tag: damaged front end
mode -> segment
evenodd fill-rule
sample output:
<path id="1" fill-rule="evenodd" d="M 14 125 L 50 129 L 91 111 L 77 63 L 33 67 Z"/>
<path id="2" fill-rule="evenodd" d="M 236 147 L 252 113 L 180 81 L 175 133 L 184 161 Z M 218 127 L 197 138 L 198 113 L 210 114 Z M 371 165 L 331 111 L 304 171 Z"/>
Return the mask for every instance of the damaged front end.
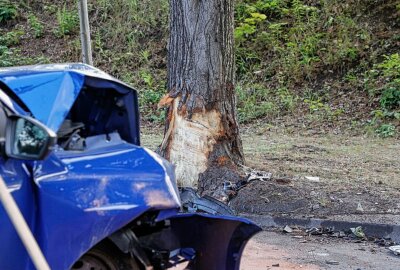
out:
<path id="1" fill-rule="evenodd" d="M 123 229 L 116 232 L 109 238 L 125 253 L 130 253 L 135 256 L 146 269 L 167 269 L 174 266 L 183 265 L 182 269 L 203 270 L 239 269 L 241 256 L 247 241 L 255 234 L 262 230 L 257 226 L 245 219 L 231 216 L 222 216 L 206 214 L 178 214 L 161 221 L 153 222 L 149 215 L 146 215 L 132 224 Z"/>
<path id="2" fill-rule="evenodd" d="M 183 263 L 187 264 L 186 269 L 213 269 L 224 270 L 239 269 L 241 254 L 248 240 L 262 229 L 245 219 L 235 217 L 228 207 L 209 198 L 199 196 L 191 189 L 178 191 L 172 165 L 153 152 L 140 146 L 138 101 L 136 91 L 127 85 L 94 68 L 80 64 L 64 64 L 4 69 L 0 77 L 0 84 L 26 112 L 56 133 L 58 138 L 56 146 L 46 160 L 29 164 L 31 201 L 25 205 L 37 207 L 30 209 L 36 225 L 35 231 L 39 244 L 52 269 L 70 269 L 77 260 L 101 244 L 112 242 L 114 247 L 131 256 L 146 269 L 166 269 Z M 183 209 L 190 213 L 178 213 Z"/>

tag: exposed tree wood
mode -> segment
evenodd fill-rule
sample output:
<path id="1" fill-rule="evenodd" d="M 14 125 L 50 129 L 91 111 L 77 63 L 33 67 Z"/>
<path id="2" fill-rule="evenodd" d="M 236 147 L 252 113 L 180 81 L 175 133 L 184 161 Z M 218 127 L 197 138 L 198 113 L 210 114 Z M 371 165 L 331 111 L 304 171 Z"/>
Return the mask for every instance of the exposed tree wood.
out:
<path id="1" fill-rule="evenodd" d="M 244 161 L 235 108 L 236 103 L 234 89 L 234 48 L 233 29 L 234 25 L 233 8 L 234 0 L 170 0 L 170 36 L 168 56 L 168 87 L 170 91 L 158 104 L 168 108 L 164 139 L 160 148 L 163 155 L 177 166 L 176 171 L 178 182 L 181 186 L 214 188 L 221 185 L 224 180 L 224 170 L 228 168 L 233 171 L 237 169 L 235 165 Z M 213 179 L 211 186 L 198 183 L 200 174 L 200 182 L 204 179 Z"/>

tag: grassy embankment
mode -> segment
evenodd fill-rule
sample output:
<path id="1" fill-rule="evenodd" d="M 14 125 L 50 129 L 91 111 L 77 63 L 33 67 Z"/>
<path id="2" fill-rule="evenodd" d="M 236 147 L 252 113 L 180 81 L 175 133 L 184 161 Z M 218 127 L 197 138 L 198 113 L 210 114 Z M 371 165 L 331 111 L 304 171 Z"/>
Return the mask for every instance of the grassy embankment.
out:
<path id="1" fill-rule="evenodd" d="M 235 35 L 236 40 L 238 115 L 242 123 L 258 124 L 264 127 L 286 129 L 290 132 L 301 130 L 312 130 L 316 133 L 336 132 L 350 132 L 375 135 L 383 137 L 399 137 L 400 101 L 400 3 L 395 0 L 347 0 L 343 1 L 285 0 L 237 0 Z M 164 113 L 156 109 L 157 102 L 166 91 L 166 48 L 168 33 L 168 0 L 155 1 L 119 0 L 114 1 L 94 0 L 89 2 L 95 65 L 140 89 L 142 116 L 146 123 L 163 123 Z M 79 25 L 75 1 L 55 1 L 43 0 L 18 1 L 0 0 L 0 66 L 6 66 L 41 63 L 80 61 Z"/>

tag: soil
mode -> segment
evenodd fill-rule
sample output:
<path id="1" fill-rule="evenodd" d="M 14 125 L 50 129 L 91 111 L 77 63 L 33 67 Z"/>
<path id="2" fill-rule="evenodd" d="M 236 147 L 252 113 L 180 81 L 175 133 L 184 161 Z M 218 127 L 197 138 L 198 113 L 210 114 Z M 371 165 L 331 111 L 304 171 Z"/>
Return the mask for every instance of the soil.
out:
<path id="1" fill-rule="evenodd" d="M 337 135 L 326 134 L 322 135 L 296 134 L 291 134 L 275 132 L 253 132 L 249 128 L 242 133 L 248 166 L 260 170 L 271 172 L 277 178 L 285 177 L 292 180 L 284 182 L 270 181 L 264 182 L 256 181 L 241 189 L 236 198 L 231 201 L 231 205 L 241 212 L 262 214 L 287 215 L 324 218 L 339 215 L 398 214 L 400 210 L 400 199 L 398 195 L 400 190 L 400 141 L 395 139 L 383 139 L 361 136 Z"/>
<path id="2" fill-rule="evenodd" d="M 397 223 L 396 215 L 400 214 L 400 139 L 384 139 L 367 136 L 345 134 L 315 134 L 311 131 L 301 131 L 297 133 L 250 127 L 242 128 L 242 137 L 247 166 L 262 171 L 271 172 L 273 176 L 271 180 L 263 181 L 255 180 L 244 186 L 230 202 L 230 206 L 240 213 L 265 214 L 283 216 L 324 218 L 347 220 L 362 220 L 377 216 L 386 223 Z M 162 130 L 144 128 L 142 142 L 149 147 L 155 149 L 162 138 Z"/>

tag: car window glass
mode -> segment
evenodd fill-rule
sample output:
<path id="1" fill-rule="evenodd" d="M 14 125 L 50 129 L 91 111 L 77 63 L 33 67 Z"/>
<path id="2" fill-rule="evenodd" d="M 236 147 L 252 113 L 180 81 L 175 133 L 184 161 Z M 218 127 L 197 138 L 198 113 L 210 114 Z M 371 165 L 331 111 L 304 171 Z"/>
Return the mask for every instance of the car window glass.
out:
<path id="1" fill-rule="evenodd" d="M 47 135 L 45 130 L 38 126 L 30 122 L 23 118 L 17 120 L 15 132 L 15 143 L 13 148 L 13 153 L 20 155 L 20 154 L 31 155 L 39 155 L 43 150 L 46 143 L 48 139 L 48 135 Z"/>

